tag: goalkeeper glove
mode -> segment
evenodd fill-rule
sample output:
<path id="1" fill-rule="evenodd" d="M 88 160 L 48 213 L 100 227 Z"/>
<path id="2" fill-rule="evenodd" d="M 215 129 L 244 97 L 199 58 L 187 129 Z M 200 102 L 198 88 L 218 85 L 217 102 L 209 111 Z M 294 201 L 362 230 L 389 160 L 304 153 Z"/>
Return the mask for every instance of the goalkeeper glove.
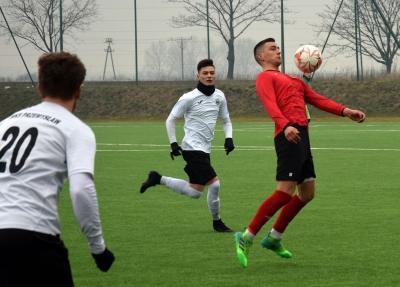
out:
<path id="1" fill-rule="evenodd" d="M 234 146 L 233 139 L 231 138 L 226 138 L 225 141 L 224 147 L 226 152 L 226 156 L 227 155 L 235 149 L 235 144 Z"/>
<path id="2" fill-rule="evenodd" d="M 171 154 L 171 159 L 174 160 L 174 156 L 181 156 L 180 150 L 181 152 L 182 150 L 180 146 L 179 146 L 177 142 L 173 142 L 172 144 L 171 142 L 171 149 L 170 156 Z"/>
<path id="3" fill-rule="evenodd" d="M 95 261 L 97 266 L 101 271 L 106 272 L 109 270 L 115 259 L 113 253 L 106 248 L 101 254 L 93 254 L 92 252 L 92 255 Z"/>

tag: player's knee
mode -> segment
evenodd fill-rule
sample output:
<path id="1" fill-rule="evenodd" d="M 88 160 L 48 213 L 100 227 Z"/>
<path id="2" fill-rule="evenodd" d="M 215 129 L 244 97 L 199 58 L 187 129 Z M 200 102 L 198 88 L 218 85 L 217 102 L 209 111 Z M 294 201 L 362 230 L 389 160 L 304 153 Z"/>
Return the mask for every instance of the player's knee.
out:
<path id="1" fill-rule="evenodd" d="M 299 194 L 299 197 L 302 202 L 306 204 L 313 200 L 315 196 L 315 193 L 314 192 L 310 193 L 312 192 L 308 193 L 305 193 Z"/>
<path id="2" fill-rule="evenodd" d="M 215 194 L 213 195 L 218 196 L 220 188 L 220 181 L 218 180 L 214 182 L 208 186 L 208 193 Z"/>
<path id="3" fill-rule="evenodd" d="M 203 193 L 193 188 L 189 187 L 189 192 L 186 194 L 190 197 L 196 199 L 200 198 L 202 194 Z"/>
<path id="4" fill-rule="evenodd" d="M 307 200 L 305 202 L 307 203 L 313 200 L 315 196 L 314 192 L 313 194 L 306 195 L 308 196 L 304 199 Z"/>

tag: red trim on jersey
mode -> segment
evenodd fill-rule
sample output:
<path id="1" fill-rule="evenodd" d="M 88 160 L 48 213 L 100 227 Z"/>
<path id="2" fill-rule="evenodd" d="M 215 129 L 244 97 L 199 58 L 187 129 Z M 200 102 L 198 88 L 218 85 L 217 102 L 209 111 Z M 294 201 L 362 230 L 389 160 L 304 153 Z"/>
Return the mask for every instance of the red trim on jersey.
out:
<path id="1" fill-rule="evenodd" d="M 268 70 L 258 74 L 256 81 L 256 90 L 259 97 L 263 104 L 266 111 L 275 123 L 275 131 L 274 136 L 280 133 L 288 125 L 292 125 L 296 123 L 302 126 L 308 126 L 308 121 L 305 108 L 305 103 L 310 104 L 322 110 L 342 117 L 342 111 L 346 107 L 320 95 L 314 91 L 301 79 L 296 77 L 292 77 L 275 70 Z"/>

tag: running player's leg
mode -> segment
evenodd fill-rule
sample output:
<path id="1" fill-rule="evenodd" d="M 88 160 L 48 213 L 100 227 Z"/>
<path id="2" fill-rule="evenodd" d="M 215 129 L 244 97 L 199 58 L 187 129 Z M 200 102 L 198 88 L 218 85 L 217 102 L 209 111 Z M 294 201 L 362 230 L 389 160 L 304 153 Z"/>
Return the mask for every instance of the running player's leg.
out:
<path id="1" fill-rule="evenodd" d="M 186 151 L 182 151 L 182 154 L 187 164 L 184 170 L 188 174 L 190 183 L 184 180 L 176 178 L 164 176 L 155 171 L 150 171 L 148 178 L 142 185 L 140 191 L 142 193 L 146 191 L 149 187 L 158 185 L 159 184 L 164 185 L 170 189 L 178 193 L 195 199 L 199 198 L 204 190 L 206 181 L 201 183 L 197 178 L 196 167 L 196 159 L 198 152 Z"/>
<path id="2" fill-rule="evenodd" d="M 232 232 L 232 230 L 228 227 L 226 225 L 222 220 L 220 216 L 220 201 L 219 197 L 220 189 L 220 182 L 218 178 L 219 177 L 214 177 L 212 180 L 207 183 L 208 188 L 207 199 L 208 207 L 213 220 L 213 227 L 215 231 L 220 232 Z"/>

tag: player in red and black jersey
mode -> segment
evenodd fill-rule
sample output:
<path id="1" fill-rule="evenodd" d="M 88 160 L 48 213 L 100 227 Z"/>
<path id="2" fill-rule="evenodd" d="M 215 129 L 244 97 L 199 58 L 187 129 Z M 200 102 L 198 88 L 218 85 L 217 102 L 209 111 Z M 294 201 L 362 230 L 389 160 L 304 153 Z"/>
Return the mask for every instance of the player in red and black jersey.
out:
<path id="1" fill-rule="evenodd" d="M 281 51 L 273 38 L 268 38 L 258 43 L 254 49 L 254 57 L 263 70 L 256 79 L 256 90 L 268 114 L 275 123 L 274 143 L 278 161 L 276 179 L 278 183 L 275 192 L 263 202 L 248 226 L 245 232 L 238 232 L 234 235 L 239 262 L 243 267 L 247 267 L 247 255 L 255 237 L 263 226 L 278 210 L 282 209 L 272 229 L 261 242 L 262 246 L 273 251 L 283 258 L 291 258 L 292 254 L 282 246 L 280 242 L 283 233 L 288 225 L 306 204 L 313 199 L 315 191 L 315 173 L 308 132 L 308 121 L 305 109 L 305 102 L 320 109 L 338 116 L 347 117 L 361 124 L 365 119 L 365 114 L 358 110 L 352 110 L 318 94 L 309 87 L 302 79 L 284 74 L 279 71 L 281 63 Z"/>

